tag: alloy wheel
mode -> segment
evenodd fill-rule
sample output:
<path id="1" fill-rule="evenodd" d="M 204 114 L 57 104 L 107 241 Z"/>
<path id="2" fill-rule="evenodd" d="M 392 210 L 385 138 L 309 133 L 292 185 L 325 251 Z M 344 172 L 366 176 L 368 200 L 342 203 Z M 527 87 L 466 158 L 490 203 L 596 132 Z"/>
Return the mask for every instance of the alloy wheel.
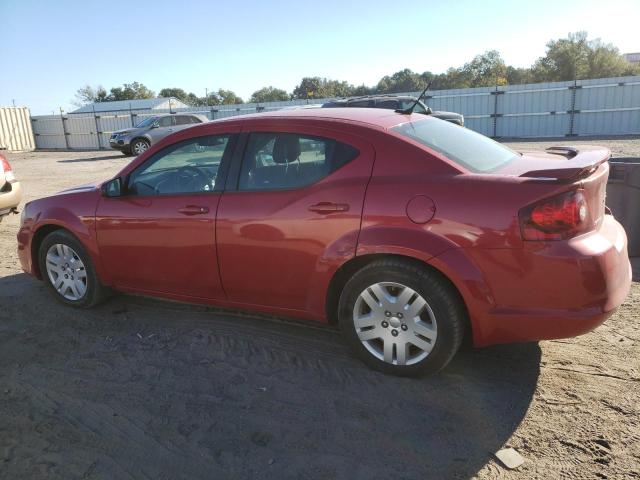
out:
<path id="1" fill-rule="evenodd" d="M 63 244 L 54 244 L 48 250 L 46 256 L 46 267 L 48 276 L 51 283 L 59 294 L 68 300 L 77 301 L 83 298 L 87 291 L 87 274 L 85 266 L 77 253 L 70 246 Z"/>
<path id="2" fill-rule="evenodd" d="M 136 155 L 139 155 L 147 151 L 149 147 L 147 143 L 143 141 L 136 141 L 133 146 L 133 150 Z"/>
<path id="3" fill-rule="evenodd" d="M 435 345 L 437 337 L 437 324 L 433 311 L 425 299 L 413 289 L 396 282 L 380 282 L 369 286 L 357 297 L 353 312 L 353 322 L 358 336 L 363 345 L 372 355 L 388 364 L 397 365 L 410 365 L 418 363 L 428 356 Z"/>

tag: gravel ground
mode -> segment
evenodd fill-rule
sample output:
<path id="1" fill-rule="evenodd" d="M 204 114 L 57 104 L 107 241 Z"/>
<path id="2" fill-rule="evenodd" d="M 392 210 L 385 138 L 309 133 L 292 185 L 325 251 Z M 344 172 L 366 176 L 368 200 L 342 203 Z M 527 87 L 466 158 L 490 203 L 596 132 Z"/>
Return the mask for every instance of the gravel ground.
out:
<path id="1" fill-rule="evenodd" d="M 480 478 L 571 478 L 640 478 L 640 283 L 634 283 L 629 297 L 616 314 L 595 332 L 572 339 L 461 351 L 446 370 L 434 377 L 418 380 L 394 378 L 368 370 L 353 357 L 335 330 L 278 319 L 248 317 L 212 309 L 122 295 L 95 309 L 81 312 L 63 307 L 50 297 L 41 283 L 21 273 L 15 253 L 18 216 L 12 216 L 0 226 L 0 478 L 32 478 L 235 478 Z M 8 155 L 29 200 L 72 186 L 109 177 L 129 161 L 117 152 L 40 152 Z M 640 156 L 640 139 L 590 140 L 607 146 L 618 156 Z M 504 469 L 492 454 L 506 446 L 515 448 L 527 460 L 517 471 Z M 542 148 L 556 142 L 509 143 L 515 149 Z M 636 261 L 636 280 L 640 280 L 640 262 Z"/>

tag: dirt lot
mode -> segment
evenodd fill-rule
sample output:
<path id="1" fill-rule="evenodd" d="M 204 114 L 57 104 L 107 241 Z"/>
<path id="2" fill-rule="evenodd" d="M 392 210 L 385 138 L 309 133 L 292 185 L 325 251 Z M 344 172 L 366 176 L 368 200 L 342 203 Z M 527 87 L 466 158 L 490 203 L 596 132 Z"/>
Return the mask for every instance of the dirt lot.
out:
<path id="1" fill-rule="evenodd" d="M 631 294 L 618 312 L 595 332 L 573 339 L 460 352 L 447 370 L 432 378 L 415 380 L 390 377 L 367 370 L 351 354 L 334 330 L 284 321 L 245 317 L 204 308 L 121 295 L 93 311 L 77 311 L 62 307 L 49 296 L 41 283 L 21 273 L 15 253 L 18 216 L 11 217 L 0 225 L 0 478 L 151 478 L 322 478 L 507 478 L 640 478 L 640 283 L 634 283 Z M 71 186 L 109 177 L 128 161 L 121 154 L 108 152 L 38 153 L 8 155 L 30 200 Z M 527 461 L 516 471 L 505 470 L 492 455 L 503 446 L 515 447 Z M 600 140 L 620 156 L 640 156 L 640 139 Z M 543 149 L 548 143 L 531 142 L 527 146 Z"/>

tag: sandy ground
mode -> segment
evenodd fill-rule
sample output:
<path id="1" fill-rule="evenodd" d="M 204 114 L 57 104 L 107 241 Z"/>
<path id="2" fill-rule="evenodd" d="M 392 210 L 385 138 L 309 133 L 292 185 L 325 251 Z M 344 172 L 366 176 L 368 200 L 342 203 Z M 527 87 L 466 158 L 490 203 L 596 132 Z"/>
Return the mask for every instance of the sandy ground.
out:
<path id="1" fill-rule="evenodd" d="M 461 351 L 445 371 L 434 377 L 416 380 L 390 377 L 369 370 L 353 357 L 335 330 L 286 321 L 236 315 L 205 308 L 122 295 L 91 311 L 77 311 L 58 305 L 39 282 L 21 273 L 15 253 L 18 216 L 0 223 L 0 477 L 10 479 L 35 478 L 148 478 L 153 479 L 204 478 L 358 478 L 603 479 L 640 478 L 640 283 L 636 283 L 621 309 L 597 331 L 573 339 Z M 67 187 L 109 177 L 129 161 L 116 152 L 38 153 L 8 155 L 29 199 L 53 193 Z M 519 469 L 510 471 L 499 464 L 492 455 L 505 446 L 514 447 L 527 460 Z M 640 156 L 640 139 L 590 141 L 608 146 L 620 156 Z M 510 143 L 513 148 L 544 148 L 549 142 Z M 636 279 L 640 281 L 640 262 L 636 262 Z"/>

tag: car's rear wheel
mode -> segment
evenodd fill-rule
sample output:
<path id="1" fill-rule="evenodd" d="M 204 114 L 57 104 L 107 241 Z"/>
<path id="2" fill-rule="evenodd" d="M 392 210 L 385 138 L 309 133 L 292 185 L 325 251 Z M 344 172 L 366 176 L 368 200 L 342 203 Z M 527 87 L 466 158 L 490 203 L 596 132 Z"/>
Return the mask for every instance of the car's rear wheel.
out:
<path id="1" fill-rule="evenodd" d="M 359 271 L 347 282 L 340 299 L 340 326 L 347 340 L 361 359 L 371 367 L 384 372 L 405 376 L 412 376 L 438 372 L 451 360 L 459 348 L 463 337 L 466 311 L 458 293 L 452 285 L 437 272 L 400 259 L 387 259 L 371 263 Z"/>
<path id="2" fill-rule="evenodd" d="M 132 146 L 132 151 L 135 156 L 139 155 L 147 151 L 150 147 L 150 145 L 148 141 L 143 139 L 137 139 L 133 141 Z"/>
<path id="3" fill-rule="evenodd" d="M 46 236 L 40 245 L 38 258 L 41 275 L 50 290 L 58 300 L 67 305 L 82 308 L 89 308 L 103 301 L 108 295 L 108 290 L 100 284 L 94 268 L 91 259 L 82 245 L 72 234 L 64 230 L 57 230 Z"/>

